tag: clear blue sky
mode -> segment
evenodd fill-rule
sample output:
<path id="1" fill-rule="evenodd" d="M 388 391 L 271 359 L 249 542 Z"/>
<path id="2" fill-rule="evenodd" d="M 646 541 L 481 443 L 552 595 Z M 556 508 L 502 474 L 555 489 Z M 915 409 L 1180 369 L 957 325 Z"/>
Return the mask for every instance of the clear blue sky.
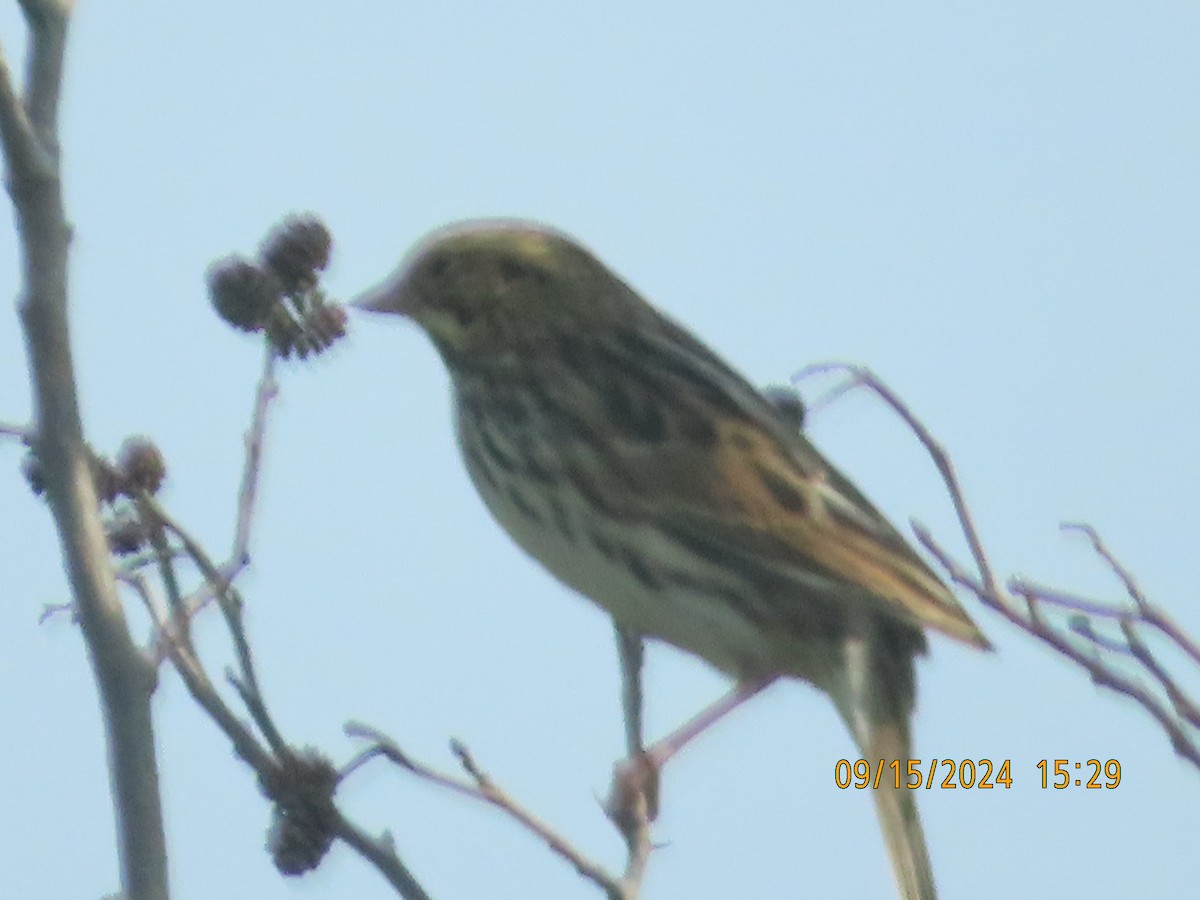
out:
<path id="1" fill-rule="evenodd" d="M 1193 3 L 764 4 L 642 3 L 244 4 L 80 4 L 72 35 L 63 117 L 68 199 L 75 226 L 72 316 L 86 428 L 98 448 L 112 452 L 127 433 L 152 434 L 168 456 L 166 503 L 220 554 L 231 540 L 236 484 L 260 351 L 208 310 L 202 272 L 213 257 L 252 247 L 281 213 L 310 208 L 325 217 L 338 241 L 329 287 L 348 296 L 384 275 L 424 231 L 463 216 L 533 216 L 575 233 L 648 297 L 693 328 L 758 383 L 778 382 L 809 361 L 838 357 L 869 363 L 910 401 L 953 453 L 997 567 L 1115 600 L 1120 591 L 1081 543 L 1059 538 L 1059 520 L 1093 522 L 1156 598 L 1197 634 L 1200 274 L 1200 8 Z M 352 717 L 376 724 L 424 759 L 452 767 L 447 738 L 462 737 L 496 778 L 590 853 L 616 867 L 622 847 L 595 804 L 623 747 L 608 623 L 521 556 L 487 517 L 461 468 L 451 434 L 446 378 L 432 349 L 413 328 L 355 321 L 352 337 L 326 358 L 286 370 L 273 418 L 252 571 L 242 584 L 266 691 L 286 735 L 346 759 L 356 748 L 340 731 Z M 988 659 L 937 639 L 920 671 L 919 757 L 1012 759 L 1012 791 L 924 793 L 921 808 L 944 898 L 1192 896 L 1200 780 L 1143 714 L 967 601 L 999 652 Z M 779 686 L 702 740 L 669 769 L 646 898 L 890 898 L 893 894 L 867 795 L 833 788 L 832 763 L 853 751 L 828 702 L 802 685 Z M 117 887 L 110 809 L 96 696 L 79 637 L 64 620 L 37 627 L 39 608 L 66 595 L 49 516 L 16 479 L 17 447 L 0 445 L 4 594 L 0 609 L 0 805 L 10 823 L 0 844 L 0 896 L 94 898 Z M 156 701 L 174 886 L 178 899 L 391 897 L 378 875 L 340 848 L 315 877 L 283 882 L 261 849 L 269 809 L 221 736 L 168 673 Z M 591 898 L 599 894 L 509 821 L 380 766 L 356 776 L 344 796 L 349 811 L 372 830 L 387 829 L 435 898 Z M 947 499 L 911 437 L 875 403 L 856 397 L 816 417 L 811 434 L 898 523 L 916 515 L 958 548 Z M 665 732 L 724 689 L 701 665 L 657 648 L 647 676 L 650 733 Z M 1038 758 L 1119 758 L 1125 779 L 1117 791 L 1055 793 L 1036 786 Z M 23 343 L 12 313 L 0 316 L 0 420 L 29 413 Z M 198 627 L 208 663 L 219 674 L 230 654 L 215 616 Z M 21 54 L 15 3 L 2 6 L 0 35 L 11 59 Z M 10 298 L 17 292 L 14 238 L 6 227 L 0 267 Z"/>

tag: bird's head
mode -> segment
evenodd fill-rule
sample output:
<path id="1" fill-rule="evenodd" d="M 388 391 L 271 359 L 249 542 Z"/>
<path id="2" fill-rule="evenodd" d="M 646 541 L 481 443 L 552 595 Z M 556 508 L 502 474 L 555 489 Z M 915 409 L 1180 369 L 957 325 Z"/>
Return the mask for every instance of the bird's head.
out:
<path id="1" fill-rule="evenodd" d="M 567 236 L 538 224 L 509 220 L 488 220 L 462 223 L 436 231 L 418 244 L 389 278 L 354 301 L 356 307 L 370 311 L 402 315 L 413 320 L 429 334 L 448 361 L 465 358 L 477 365 L 500 365 L 536 352 L 563 332 L 584 333 L 630 314 L 632 291 L 588 251 Z"/>

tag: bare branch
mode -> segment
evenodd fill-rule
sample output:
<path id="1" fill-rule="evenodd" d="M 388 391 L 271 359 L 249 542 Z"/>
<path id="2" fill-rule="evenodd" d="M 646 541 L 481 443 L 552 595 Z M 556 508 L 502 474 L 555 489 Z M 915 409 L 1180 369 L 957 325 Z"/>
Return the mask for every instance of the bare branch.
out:
<path id="1" fill-rule="evenodd" d="M 232 562 L 244 565 L 249 561 L 250 531 L 257 498 L 257 490 L 260 478 L 262 453 L 270 404 L 279 390 L 274 374 L 276 354 L 268 344 L 257 391 L 251 425 L 245 437 L 246 454 L 241 485 L 239 492 L 237 521 L 233 549 L 230 558 Z"/>
<path id="2" fill-rule="evenodd" d="M 373 839 L 339 813 L 336 817 L 333 830 L 335 835 L 345 842 L 379 870 L 389 882 L 407 900 L 430 900 L 429 896 L 396 854 L 394 845 L 389 836 L 379 839 Z"/>
<path id="3" fill-rule="evenodd" d="M 1182 690 L 1174 679 L 1156 658 L 1138 634 L 1133 621 L 1129 619 L 1123 619 L 1120 624 L 1127 641 L 1130 652 L 1156 679 L 1162 686 L 1177 714 L 1195 726 L 1200 727 L 1200 708 Z"/>
<path id="4" fill-rule="evenodd" d="M 792 377 L 793 384 L 813 375 L 834 372 L 843 372 L 852 379 L 845 391 L 864 385 L 885 401 L 908 426 L 923 444 L 947 486 L 963 533 L 987 591 L 995 595 L 999 595 L 999 588 L 970 513 L 949 456 L 929 431 L 900 397 L 866 367 L 838 362 L 827 362 L 804 367 Z"/>
<path id="5" fill-rule="evenodd" d="M 625 877 L 617 878 L 578 850 L 565 838 L 524 807 L 502 788 L 479 766 L 466 746 L 458 740 L 451 741 L 451 748 L 471 780 L 467 781 L 438 771 L 413 759 L 388 736 L 376 729 L 360 723 L 348 723 L 344 728 L 348 735 L 371 741 L 371 745 L 342 770 L 344 778 L 370 759 L 381 756 L 422 779 L 458 794 L 476 799 L 498 808 L 547 845 L 554 853 L 574 867 L 584 878 L 601 888 L 611 900 L 636 900 L 640 891 L 640 882 L 645 866 L 645 857 L 634 862 L 632 855 Z M 650 850 L 647 840 L 646 856 Z"/>
<path id="6" fill-rule="evenodd" d="M 26 444 L 32 443 L 34 433 L 32 427 L 28 425 L 21 425 L 14 423 L 0 421 L 0 436 L 17 438 Z"/>
<path id="7" fill-rule="evenodd" d="M 171 531 L 182 543 L 185 551 L 214 590 L 232 638 L 240 670 L 239 677 L 230 676 L 229 680 L 240 695 L 268 743 L 276 753 L 282 753 L 287 745 L 271 717 L 260 690 L 252 654 L 242 620 L 243 603 L 239 595 L 224 578 L 224 574 L 209 557 L 200 544 L 183 527 L 173 520 L 150 495 L 142 491 L 137 498 L 140 506 L 161 526 Z"/>
<path id="8" fill-rule="evenodd" d="M 126 576 L 139 592 L 156 626 L 158 651 L 171 660 L 193 698 L 232 742 L 236 753 L 255 771 L 260 784 L 275 805 L 277 819 L 283 806 L 305 789 L 304 774 L 313 771 L 313 754 L 294 750 L 277 728 L 259 688 L 250 647 L 241 616 L 242 600 L 230 586 L 225 572 L 217 568 L 197 542 L 163 510 L 152 497 L 142 491 L 135 499 L 151 523 L 176 535 L 218 599 L 233 639 L 241 671 L 240 677 L 227 675 L 269 746 L 264 747 L 250 728 L 238 717 L 220 695 L 188 641 L 178 639 L 173 613 L 169 619 L 153 600 L 142 572 Z M 329 794 L 321 799 L 322 826 L 329 829 L 323 834 L 343 839 L 379 871 L 406 900 L 430 900 L 427 894 L 398 856 L 390 841 L 372 839 L 336 809 Z M 314 867 L 326 848 L 321 848 L 307 863 Z"/>
<path id="9" fill-rule="evenodd" d="M 1082 637 L 1099 648 L 1114 654 L 1122 656 L 1129 656 L 1133 655 L 1126 641 L 1117 639 L 1101 633 L 1096 630 L 1090 618 L 1085 615 L 1080 614 L 1071 616 L 1068 620 L 1067 627 L 1071 632 Z M 1034 603 L 1033 609 L 1037 608 L 1036 602 L 1027 600 L 1027 605 Z"/>
<path id="10" fill-rule="evenodd" d="M 1122 583 L 1133 605 L 1129 607 L 1103 603 L 1041 586 L 1023 579 L 1010 579 L 1007 588 L 1024 602 L 1020 605 L 996 583 L 948 455 L 905 403 L 870 371 L 858 366 L 834 362 L 810 366 L 795 375 L 793 382 L 818 373 L 841 372 L 850 378 L 828 395 L 837 396 L 862 385 L 881 397 L 905 422 L 922 443 L 942 475 L 979 574 L 974 576 L 953 560 L 922 524 L 912 523 L 919 542 L 937 559 L 953 583 L 973 593 L 983 604 L 1086 670 L 1094 683 L 1127 696 L 1143 707 L 1165 730 L 1176 753 L 1200 769 L 1200 750 L 1186 723 L 1200 727 L 1200 705 L 1186 694 L 1141 638 L 1135 625 L 1148 625 L 1158 630 L 1195 662 L 1200 663 L 1200 648 L 1168 615 L 1150 602 L 1130 572 L 1115 558 L 1090 524 L 1068 523 L 1064 529 L 1081 532 Z M 1109 662 L 1112 657 L 1134 661 L 1159 684 L 1169 702 Z M 1103 635 L 1093 627 L 1092 618 L 1118 622 L 1125 642 Z M 1072 612 L 1064 631 L 1042 613 L 1044 604 Z M 1071 640 L 1072 633 L 1086 643 L 1086 650 Z"/>
<path id="11" fill-rule="evenodd" d="M 131 496 L 142 522 L 148 525 L 170 612 L 157 601 L 143 571 L 150 557 L 114 569 L 100 516 L 91 453 L 83 439 L 70 347 L 67 312 L 67 259 L 71 230 L 64 215 L 58 159 L 58 115 L 70 0 L 19 0 L 31 35 L 24 98 L 19 100 L 8 66 L 0 53 L 0 133 L 23 250 L 24 289 L 19 306 L 25 330 L 35 397 L 34 426 L 0 423 L 0 436 L 17 437 L 34 448 L 62 545 L 75 603 L 62 606 L 79 616 L 106 714 L 122 876 L 122 895 L 140 900 L 168 900 L 165 846 L 149 699 L 156 683 L 158 661 L 169 657 L 193 697 L 232 741 L 237 753 L 255 770 L 264 789 L 288 790 L 290 773 L 321 772 L 321 759 L 290 750 L 272 721 L 261 695 L 241 617 L 241 601 L 229 584 L 246 565 L 267 408 L 275 390 L 272 359 L 268 356 L 257 396 L 239 499 L 233 562 L 219 569 L 198 544 L 144 491 Z M 191 613 L 202 606 L 205 593 L 217 597 L 231 631 L 241 671 L 234 684 L 270 746 L 269 750 L 224 702 L 195 654 L 187 635 Z M 332 830 L 374 864 L 410 900 L 429 900 L 387 842 L 371 840 L 334 810 Z M 140 596 L 156 626 L 155 659 L 142 656 L 130 637 L 117 587 L 118 576 Z M 168 530 L 182 541 L 185 551 L 206 578 L 206 589 L 190 600 L 183 596 L 175 567 L 176 552 L 167 541 Z M 278 793 L 271 796 L 279 812 L 282 801 Z"/>
<path id="12" fill-rule="evenodd" d="M 1166 731 L 1176 752 L 1200 769 L 1200 750 L 1191 739 L 1176 718 L 1160 699 L 1138 682 L 1106 664 L 1100 656 L 1084 652 L 1072 644 L 1066 636 L 1056 631 L 1041 616 L 1025 615 L 1002 597 L 988 594 L 980 581 L 963 570 L 932 537 L 925 528 L 918 531 L 918 539 L 940 562 L 953 582 L 971 591 L 981 602 L 1000 613 L 1020 628 L 1053 648 L 1086 670 L 1096 684 L 1127 696 L 1147 710 Z M 1036 596 L 1025 596 L 1030 606 L 1036 606 Z"/>
<path id="13" fill-rule="evenodd" d="M 10 174 L 10 192 L 13 185 L 48 176 L 54 176 L 55 161 L 43 148 L 25 107 L 18 96 L 6 58 L 0 53 L 0 139 Z"/>
<path id="14" fill-rule="evenodd" d="M 1074 594 L 1057 590 L 1028 579 L 1015 577 L 1008 580 L 1008 588 L 1011 592 L 1021 595 L 1035 595 L 1041 603 L 1080 613 L 1086 618 L 1119 619 L 1129 616 L 1132 611 L 1128 606 L 1117 605 L 1080 597 Z"/>
<path id="15" fill-rule="evenodd" d="M 43 142 L 45 148 L 55 159 L 58 155 L 57 136 L 58 126 L 57 122 L 65 49 L 69 18 L 74 5 L 73 0 L 20 0 L 31 35 L 24 104 L 34 128 Z"/>
<path id="16" fill-rule="evenodd" d="M 278 771 L 278 763 L 267 749 L 261 746 L 254 735 L 221 698 L 204 669 L 189 647 L 179 642 L 168 640 L 166 644 L 168 654 L 192 696 L 230 739 L 238 755 L 259 773 L 260 779 Z M 166 635 L 166 622 L 159 619 L 158 623 Z"/>
<path id="17" fill-rule="evenodd" d="M 217 568 L 217 579 L 207 579 L 182 600 L 182 619 L 189 621 L 216 599 L 219 595 L 245 567 L 244 563 L 235 561 Z M 169 627 L 165 630 L 155 629 L 150 639 L 150 647 L 149 656 L 155 666 L 159 665 L 170 656 L 166 645 L 167 639 L 174 639 L 174 628 Z"/>
<path id="18" fill-rule="evenodd" d="M 69 227 L 64 212 L 57 152 L 57 111 L 70 3 L 27 0 L 23 5 L 30 31 L 29 69 L 24 102 L 18 101 L 7 66 L 0 64 L 0 131 L 21 244 L 23 287 L 19 307 L 25 334 L 34 394 L 35 447 L 60 541 L 74 601 L 104 709 L 123 892 L 140 900 L 166 900 L 168 893 L 166 854 L 150 701 L 157 672 L 130 639 L 99 514 L 88 449 L 82 435 L 67 315 Z"/>
<path id="19" fill-rule="evenodd" d="M 272 350 L 268 347 L 256 393 L 252 419 L 245 437 L 246 452 L 238 500 L 234 543 L 230 559 L 221 566 L 214 566 L 209 561 L 204 583 L 191 594 L 181 599 L 176 614 L 177 621 L 170 633 L 185 633 L 186 624 L 212 601 L 222 595 L 249 563 L 251 526 L 256 505 L 267 419 L 271 402 L 278 393 L 278 387 L 274 372 L 276 357 Z M 169 656 L 159 637 L 165 633 L 156 631 L 151 655 L 156 665 Z M 206 558 L 197 541 L 191 541 L 193 558 L 198 553 Z"/>
<path id="20" fill-rule="evenodd" d="M 1139 619 L 1162 632 L 1198 665 L 1200 665 L 1200 645 L 1186 634 L 1170 616 L 1147 599 L 1134 577 L 1113 555 L 1102 540 L 1094 527 L 1085 523 L 1064 523 L 1063 529 L 1080 532 L 1088 539 L 1096 553 L 1101 556 L 1125 587 L 1128 595 L 1136 605 Z"/>
<path id="21" fill-rule="evenodd" d="M 68 613 L 73 614 L 75 608 L 73 603 L 68 602 L 64 603 L 44 604 L 42 609 L 38 617 L 38 624 L 42 625 L 54 617 Z M 74 616 L 71 620 L 75 621 Z"/>
<path id="22" fill-rule="evenodd" d="M 150 496 L 142 491 L 142 496 L 134 498 L 139 517 L 146 527 L 161 581 L 166 592 L 168 607 L 171 613 L 174 636 L 185 644 L 190 645 L 190 634 L 189 621 L 186 615 L 183 596 L 174 563 L 174 554 L 168 543 L 163 524 L 156 517 L 143 498 Z"/>

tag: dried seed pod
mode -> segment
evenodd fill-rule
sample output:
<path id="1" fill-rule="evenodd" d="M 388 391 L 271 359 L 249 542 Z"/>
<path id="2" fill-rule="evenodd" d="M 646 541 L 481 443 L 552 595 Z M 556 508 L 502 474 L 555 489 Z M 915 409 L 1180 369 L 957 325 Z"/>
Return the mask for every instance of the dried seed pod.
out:
<path id="1" fill-rule="evenodd" d="M 109 459 L 91 452 L 90 465 L 95 490 L 99 501 L 103 504 L 110 504 L 125 491 L 125 479 Z"/>
<path id="2" fill-rule="evenodd" d="M 337 785 L 338 773 L 326 758 L 314 750 L 305 750 L 290 756 L 277 776 L 263 786 L 275 804 L 268 834 L 268 846 L 277 869 L 284 875 L 298 875 L 317 867 L 332 844 L 334 835 L 332 830 L 336 815 L 332 798 Z"/>
<path id="3" fill-rule="evenodd" d="M 328 229 L 321 220 L 311 214 L 289 216 L 269 233 L 261 248 L 261 257 L 265 267 L 277 276 L 288 294 L 304 292 L 312 288 L 319 278 L 317 273 L 325 269 L 330 260 L 332 238 Z"/>
<path id="4" fill-rule="evenodd" d="M 143 522 L 131 513 L 122 513 L 104 522 L 106 536 L 112 553 L 119 556 L 126 556 L 137 552 L 149 544 L 149 535 Z"/>
<path id="5" fill-rule="evenodd" d="M 262 328 L 284 296 L 284 286 L 276 274 L 238 256 L 230 256 L 216 262 L 208 269 L 207 278 L 209 293 L 214 307 L 223 320 L 241 330 L 251 332 Z"/>
<path id="6" fill-rule="evenodd" d="M 123 480 L 128 491 L 143 490 L 151 494 L 157 493 L 163 482 L 166 474 L 165 460 L 160 450 L 149 438 L 142 436 L 131 436 L 124 441 L 117 455 L 117 469 Z"/>

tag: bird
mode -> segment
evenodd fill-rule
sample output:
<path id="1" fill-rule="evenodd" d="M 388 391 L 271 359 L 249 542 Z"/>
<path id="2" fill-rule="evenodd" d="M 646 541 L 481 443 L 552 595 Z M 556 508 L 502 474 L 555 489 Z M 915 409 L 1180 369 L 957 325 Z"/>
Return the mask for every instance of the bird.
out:
<path id="1" fill-rule="evenodd" d="M 866 760 L 898 760 L 902 772 L 911 756 L 910 724 L 915 705 L 915 659 L 926 652 L 928 630 L 983 650 L 991 646 L 950 591 L 884 516 L 757 388 L 683 326 L 656 308 L 574 237 L 536 221 L 485 218 L 436 229 L 417 243 L 391 275 L 353 300 L 355 308 L 409 319 L 429 336 L 450 375 L 457 439 L 471 480 L 493 517 L 519 546 L 562 582 L 608 611 L 620 631 L 666 642 L 707 662 L 751 693 L 777 678 L 798 678 L 829 695 Z M 934 900 L 936 887 L 912 790 L 888 788 L 888 776 L 872 793 L 901 898 Z"/>

